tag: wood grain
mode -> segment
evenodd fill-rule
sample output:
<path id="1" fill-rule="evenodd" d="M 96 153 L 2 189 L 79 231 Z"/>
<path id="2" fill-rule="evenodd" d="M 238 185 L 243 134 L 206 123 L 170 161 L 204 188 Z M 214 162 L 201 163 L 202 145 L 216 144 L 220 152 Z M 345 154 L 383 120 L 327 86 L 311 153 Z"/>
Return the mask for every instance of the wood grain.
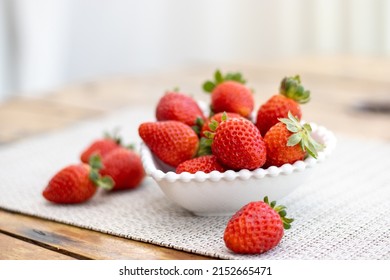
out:
<path id="1" fill-rule="evenodd" d="M 62 260 L 70 260 L 75 258 L 50 250 L 29 243 L 0 233 L 0 260 Z"/>
<path id="2" fill-rule="evenodd" d="M 69 255 L 81 259 L 96 259 L 101 260 L 108 259 L 112 259 L 116 260 L 121 259 L 163 259 L 182 259 L 186 260 L 197 259 L 209 259 L 209 258 L 201 256 L 141 242 L 126 239 L 93 231 L 62 224 L 33 217 L 8 212 L 0 210 L 0 231 L 20 239 L 27 240 L 36 244 L 55 251 L 59 251 L 63 254 Z"/>

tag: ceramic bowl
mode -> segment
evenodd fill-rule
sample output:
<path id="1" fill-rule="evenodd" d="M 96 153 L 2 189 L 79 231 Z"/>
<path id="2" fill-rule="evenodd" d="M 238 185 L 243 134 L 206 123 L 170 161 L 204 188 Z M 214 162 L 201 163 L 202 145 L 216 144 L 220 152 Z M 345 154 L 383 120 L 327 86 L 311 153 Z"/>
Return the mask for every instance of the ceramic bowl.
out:
<path id="1" fill-rule="evenodd" d="M 146 173 L 155 180 L 165 195 L 171 200 L 180 206 L 200 216 L 211 216 L 232 215 L 247 203 L 261 199 L 265 196 L 268 196 L 270 200 L 277 200 L 286 196 L 292 192 L 307 180 L 313 168 L 319 163 L 325 160 L 331 153 L 336 143 L 335 135 L 325 127 L 310 123 L 312 127 L 312 137 L 319 142 L 325 145 L 325 149 L 319 153 L 317 159 L 309 157 L 303 161 L 298 161 L 292 164 L 286 164 L 280 167 L 272 166 L 266 169 L 261 168 L 251 171 L 245 169 L 238 171 L 229 170 L 222 173 L 217 171 L 212 172 L 207 174 L 200 171 L 194 174 L 186 172 L 179 174 L 175 173 L 175 169 L 160 161 L 149 149 L 143 142 L 141 145 L 141 157 Z"/>

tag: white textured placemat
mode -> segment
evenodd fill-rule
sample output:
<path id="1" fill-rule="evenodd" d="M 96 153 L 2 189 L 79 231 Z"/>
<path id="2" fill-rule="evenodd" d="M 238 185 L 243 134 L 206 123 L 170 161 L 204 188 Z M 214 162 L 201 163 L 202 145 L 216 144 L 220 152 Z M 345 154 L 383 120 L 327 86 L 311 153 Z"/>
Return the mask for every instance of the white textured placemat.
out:
<path id="1" fill-rule="evenodd" d="M 278 247 L 264 254 L 247 256 L 233 254 L 226 249 L 222 238 L 225 226 L 230 217 L 197 217 L 168 201 L 155 183 L 148 177 L 140 188 L 134 191 L 111 193 L 100 192 L 86 204 L 68 206 L 54 205 L 47 202 L 41 197 L 41 192 L 52 175 L 66 165 L 77 162 L 80 151 L 95 137 L 99 137 L 102 130 L 111 130 L 115 127 L 121 127 L 125 141 L 139 142 L 137 127 L 140 122 L 153 119 L 153 111 L 149 108 L 138 108 L 130 110 L 124 110 L 97 120 L 81 123 L 58 132 L 27 139 L 10 145 L 0 146 L 0 208 L 28 214 L 128 238 L 143 241 L 190 252 L 227 259 L 390 259 L 390 144 L 381 142 L 361 140 L 338 136 L 338 145 L 332 156 L 326 162 L 316 166 L 313 177 L 304 185 L 280 202 L 287 206 L 289 215 L 295 218 L 292 229 L 287 232 Z"/>

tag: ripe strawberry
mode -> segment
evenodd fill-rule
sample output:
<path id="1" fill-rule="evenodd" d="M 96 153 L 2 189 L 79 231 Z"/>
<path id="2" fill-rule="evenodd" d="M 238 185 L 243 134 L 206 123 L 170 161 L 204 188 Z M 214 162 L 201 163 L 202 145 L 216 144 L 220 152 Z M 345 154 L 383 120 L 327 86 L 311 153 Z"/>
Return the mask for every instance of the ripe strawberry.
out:
<path id="1" fill-rule="evenodd" d="M 211 92 L 211 107 L 214 113 L 223 112 L 231 112 L 239 114 L 244 117 L 249 117 L 254 107 L 254 99 L 251 90 L 244 85 L 246 81 L 242 77 L 241 73 L 229 73 L 222 77 L 221 71 L 217 70 L 214 75 L 215 81 L 206 81 L 203 86 L 203 89 L 207 92 Z"/>
<path id="2" fill-rule="evenodd" d="M 227 225 L 224 234 L 224 240 L 226 247 L 236 253 L 245 254 L 259 254 L 267 251 L 278 245 L 284 234 L 284 229 L 290 229 L 292 221 L 294 220 L 286 217 L 285 206 L 276 206 L 275 200 L 269 204 L 268 197 L 264 197 L 264 201 L 251 202 L 244 206 L 236 213 L 232 216 Z"/>
<path id="3" fill-rule="evenodd" d="M 202 156 L 185 161 L 178 165 L 176 169 L 176 173 L 188 172 L 194 174 L 198 171 L 202 171 L 206 173 L 209 173 L 215 170 L 220 172 L 224 172 L 225 171 L 224 167 L 219 164 L 216 157 L 213 155 L 204 155 L 206 156 Z"/>
<path id="4" fill-rule="evenodd" d="M 99 173 L 103 176 L 109 176 L 113 179 L 114 183 L 113 190 L 126 189 L 132 189 L 138 187 L 143 178 L 144 178 L 145 174 L 139 155 L 133 151 L 123 147 L 124 148 L 119 148 L 112 151 L 102 160 L 103 166 Z"/>
<path id="5" fill-rule="evenodd" d="M 306 152 L 311 156 L 315 158 L 317 157 L 317 151 L 323 148 L 321 144 L 318 143 L 310 136 L 311 128 L 309 124 L 300 125 L 299 119 L 295 118 L 289 111 L 288 118 L 283 118 L 268 131 L 264 138 L 265 143 L 267 150 L 267 159 L 266 166 L 280 166 L 286 163 L 290 163 L 291 164 L 298 160 L 302 160 L 306 157 Z"/>
<path id="6" fill-rule="evenodd" d="M 52 202 L 62 204 L 71 204 L 84 202 L 91 198 L 95 193 L 98 186 L 106 189 L 110 189 L 113 183 L 110 177 L 100 177 L 98 171 L 101 166 L 99 162 L 95 157 L 91 157 L 91 166 L 84 163 L 76 164 L 78 165 L 70 165 L 62 169 L 53 176 L 44 190 L 43 193 L 44 198 Z"/>
<path id="7" fill-rule="evenodd" d="M 264 141 L 259 131 L 253 123 L 244 118 L 234 118 L 221 122 L 220 124 L 216 129 L 214 134 L 210 133 L 213 140 L 211 147 L 212 154 L 216 156 L 219 162 L 223 165 L 234 170 L 246 169 L 253 170 L 262 166 L 266 160 L 266 150 Z"/>
<path id="8" fill-rule="evenodd" d="M 202 127 L 201 132 L 201 137 L 205 136 L 204 132 L 210 130 L 209 126 L 212 121 L 215 120 L 218 124 L 222 121 L 222 117 L 225 112 L 221 112 L 212 116 L 205 121 Z M 242 116 L 236 113 L 228 112 L 226 112 L 227 118 L 231 119 L 232 118 L 241 118 Z"/>
<path id="9" fill-rule="evenodd" d="M 105 134 L 104 138 L 93 141 L 81 154 L 80 158 L 83 163 L 88 163 L 91 156 L 94 155 L 99 155 L 99 156 L 103 157 L 107 154 L 113 150 L 118 148 L 121 147 L 121 139 L 116 136 L 111 136 L 107 134 Z"/>
<path id="10" fill-rule="evenodd" d="M 168 92 L 160 99 L 156 109 L 156 117 L 158 121 L 162 121 L 171 120 L 179 121 L 191 126 L 195 125 L 197 118 L 204 119 L 204 115 L 202 111 L 194 99 L 182 93 L 176 92 Z"/>
<path id="11" fill-rule="evenodd" d="M 289 111 L 296 117 L 301 120 L 302 114 L 301 109 L 299 104 L 307 103 L 310 99 L 310 91 L 304 89 L 301 83 L 299 76 L 284 78 L 281 83 L 280 90 L 280 95 L 274 95 L 265 103 L 259 108 L 257 115 L 256 125 L 259 129 L 263 137 L 269 129 L 275 124 L 278 123 L 278 118 L 286 118 Z"/>
<path id="12" fill-rule="evenodd" d="M 145 143 L 158 158 L 165 163 L 174 167 L 185 161 L 194 157 L 197 151 L 199 142 L 198 136 L 189 126 L 177 121 L 162 121 L 158 122 L 150 122 L 142 123 L 139 127 L 139 134 Z"/>

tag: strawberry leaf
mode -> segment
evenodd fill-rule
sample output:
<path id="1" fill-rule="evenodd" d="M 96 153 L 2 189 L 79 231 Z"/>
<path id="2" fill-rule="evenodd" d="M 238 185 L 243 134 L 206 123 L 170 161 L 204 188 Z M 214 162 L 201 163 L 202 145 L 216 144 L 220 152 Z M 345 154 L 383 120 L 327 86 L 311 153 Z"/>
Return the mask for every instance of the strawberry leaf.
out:
<path id="1" fill-rule="evenodd" d="M 287 216 L 287 212 L 285 211 L 286 207 L 282 205 L 276 205 L 276 201 L 272 201 L 270 204 L 268 197 L 266 195 L 263 200 L 265 203 L 269 205 L 272 209 L 278 213 L 283 224 L 284 229 L 289 229 L 291 228 L 291 224 L 294 220 L 295 219 L 285 217 Z"/>
<path id="2" fill-rule="evenodd" d="M 89 164 L 91 168 L 98 171 L 99 170 L 103 167 L 102 161 L 100 156 L 96 154 L 92 155 L 89 159 Z"/>
<path id="3" fill-rule="evenodd" d="M 208 93 L 211 93 L 214 89 L 216 85 L 211 81 L 206 81 L 203 85 L 203 90 Z"/>
<path id="4" fill-rule="evenodd" d="M 89 178 L 92 182 L 96 182 L 99 178 L 100 176 L 99 172 L 95 169 L 91 169 L 90 173 L 89 174 Z"/>
<path id="5" fill-rule="evenodd" d="M 221 117 L 221 121 L 226 121 L 228 118 L 226 111 L 225 113 L 224 111 Z"/>
<path id="6" fill-rule="evenodd" d="M 221 72 L 220 70 L 216 70 L 215 74 L 214 72 L 215 83 L 218 84 L 222 83 L 224 81 L 224 77 L 223 77 Z"/>
<path id="7" fill-rule="evenodd" d="M 287 146 L 291 147 L 299 144 L 302 150 L 306 152 L 314 158 L 318 158 L 318 151 L 322 150 L 324 147 L 323 145 L 315 141 L 311 136 L 312 128 L 308 123 L 302 125 L 296 117 L 292 115 L 290 111 L 288 113 L 288 118 L 280 118 L 279 121 L 285 124 L 288 131 L 294 133 L 289 137 L 287 142 Z"/>
<path id="8" fill-rule="evenodd" d="M 213 141 L 214 140 L 203 137 L 200 140 L 199 146 L 197 154 L 197 157 L 206 155 L 210 155 L 212 154 L 211 147 Z"/>
<path id="9" fill-rule="evenodd" d="M 200 134 L 200 128 L 196 125 L 195 125 L 191 127 L 194 132 L 198 135 Z"/>
<path id="10" fill-rule="evenodd" d="M 294 133 L 296 134 L 291 135 L 288 140 L 287 145 L 288 146 L 294 146 L 299 143 L 302 139 L 302 135 L 298 133 Z"/>
<path id="11" fill-rule="evenodd" d="M 213 119 L 209 124 L 209 127 L 212 132 L 215 132 L 219 124 L 216 120 Z"/>
<path id="12" fill-rule="evenodd" d="M 310 91 L 305 89 L 301 84 L 301 81 L 299 75 L 297 75 L 293 77 L 285 77 L 282 81 L 280 86 L 279 93 L 287 97 L 288 98 L 292 99 L 301 104 L 304 104 L 310 101 Z"/>
<path id="13" fill-rule="evenodd" d="M 109 176 L 105 176 L 96 181 L 97 186 L 106 190 L 111 190 L 113 188 L 114 184 L 114 183 L 113 179 Z"/>
<path id="14" fill-rule="evenodd" d="M 205 131 L 204 134 L 205 135 L 207 139 L 213 139 L 215 135 L 215 133 L 209 131 Z"/>

